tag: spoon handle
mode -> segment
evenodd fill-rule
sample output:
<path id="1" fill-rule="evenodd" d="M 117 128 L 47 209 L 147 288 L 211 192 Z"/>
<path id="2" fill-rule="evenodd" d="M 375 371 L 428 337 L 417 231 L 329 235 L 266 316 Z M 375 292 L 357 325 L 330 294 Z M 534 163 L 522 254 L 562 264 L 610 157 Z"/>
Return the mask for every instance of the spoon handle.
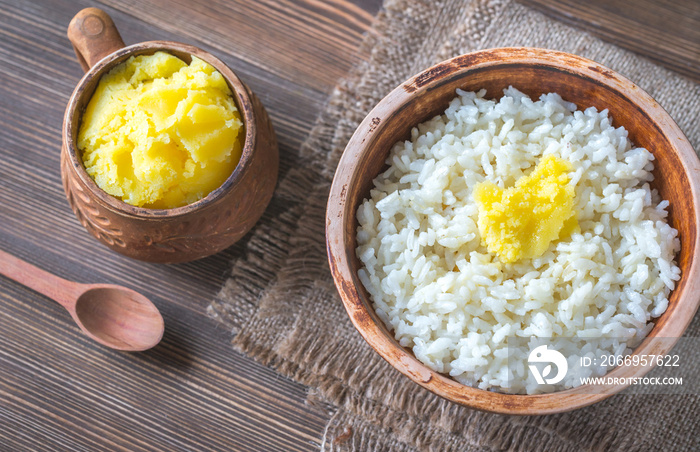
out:
<path id="1" fill-rule="evenodd" d="M 1 250 L 0 251 L 0 274 L 1 274 L 34 290 L 54 300 L 69 310 L 73 308 L 76 300 L 81 291 L 81 284 L 66 280 L 43 270 Z"/>

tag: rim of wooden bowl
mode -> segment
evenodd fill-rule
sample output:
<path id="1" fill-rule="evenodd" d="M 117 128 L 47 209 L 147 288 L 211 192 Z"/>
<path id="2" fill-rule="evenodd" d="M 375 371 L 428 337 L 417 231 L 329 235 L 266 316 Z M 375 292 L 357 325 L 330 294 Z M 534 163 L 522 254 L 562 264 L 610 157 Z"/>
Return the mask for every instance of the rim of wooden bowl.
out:
<path id="1" fill-rule="evenodd" d="M 483 50 L 460 56 L 438 64 L 407 80 L 379 102 L 363 121 L 350 140 L 339 162 L 329 196 L 326 220 L 326 241 L 329 263 L 335 284 L 352 322 L 370 346 L 399 371 L 418 384 L 447 399 L 476 409 L 506 414 L 532 415 L 564 412 L 596 403 L 624 389 L 628 385 L 617 385 L 599 393 L 590 393 L 590 387 L 584 386 L 552 393 L 533 395 L 513 395 L 484 390 L 464 385 L 423 365 L 411 352 L 400 346 L 377 317 L 370 304 L 369 297 L 352 267 L 355 250 L 355 230 L 346 231 L 346 225 L 357 225 L 355 214 L 346 207 L 348 188 L 357 182 L 356 171 L 360 160 L 370 153 L 374 139 L 381 132 L 383 120 L 410 103 L 416 93 L 433 89 L 449 80 L 464 77 L 472 71 L 496 66 L 523 65 L 543 66 L 581 77 L 585 77 L 616 91 L 635 102 L 642 112 L 650 118 L 667 137 L 683 166 L 690 185 L 695 217 L 684 221 L 695 221 L 695 237 L 691 241 L 692 252 L 690 265 L 676 291 L 681 291 L 677 304 L 669 314 L 635 350 L 632 354 L 663 354 L 669 351 L 688 326 L 700 303 L 700 254 L 697 233 L 700 222 L 700 162 L 687 139 L 669 115 L 645 92 L 619 74 L 591 60 L 559 51 L 521 47 Z M 608 373 L 609 377 L 639 377 L 650 371 L 651 367 L 642 369 L 617 368 Z M 670 338 L 663 341 L 651 339 Z"/>
<path id="2" fill-rule="evenodd" d="M 146 219 L 157 219 L 178 217 L 204 208 L 215 203 L 240 181 L 243 173 L 249 165 L 255 145 L 256 124 L 254 111 L 251 100 L 251 94 L 235 73 L 223 62 L 211 54 L 197 47 L 173 41 L 147 41 L 124 47 L 103 58 L 88 70 L 81 79 L 73 92 L 66 108 L 62 130 L 63 145 L 79 178 L 108 209 L 121 214 Z M 80 157 L 76 141 L 83 112 L 94 92 L 101 77 L 114 67 L 135 55 L 152 54 L 158 51 L 164 51 L 182 59 L 189 64 L 193 55 L 208 63 L 221 73 L 231 90 L 242 120 L 245 132 L 245 138 L 240 159 L 232 173 L 220 186 L 198 201 L 184 206 L 171 209 L 152 209 L 133 206 L 107 193 L 99 187 L 87 173 Z"/>

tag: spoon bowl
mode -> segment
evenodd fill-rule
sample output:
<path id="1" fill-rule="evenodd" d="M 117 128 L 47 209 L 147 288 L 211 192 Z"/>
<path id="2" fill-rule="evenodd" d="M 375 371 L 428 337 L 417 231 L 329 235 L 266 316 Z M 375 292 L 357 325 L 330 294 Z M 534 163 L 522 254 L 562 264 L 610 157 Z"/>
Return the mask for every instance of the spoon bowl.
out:
<path id="1" fill-rule="evenodd" d="M 99 343 L 118 350 L 139 351 L 148 349 L 160 342 L 164 329 L 164 323 L 161 315 L 158 310 L 146 297 L 139 293 L 123 287 L 114 285 L 91 285 L 78 297 L 75 305 L 73 318 L 76 322 L 87 335 Z"/>

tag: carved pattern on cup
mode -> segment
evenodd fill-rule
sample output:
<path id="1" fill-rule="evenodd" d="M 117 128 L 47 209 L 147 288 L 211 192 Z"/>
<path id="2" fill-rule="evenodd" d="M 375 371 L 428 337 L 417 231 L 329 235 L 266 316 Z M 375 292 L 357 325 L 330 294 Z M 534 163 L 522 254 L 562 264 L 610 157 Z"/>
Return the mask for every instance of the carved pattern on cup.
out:
<path id="1" fill-rule="evenodd" d="M 119 228 L 113 225 L 111 221 L 94 203 L 88 194 L 82 189 L 78 183 L 71 183 L 68 176 L 64 181 L 64 186 L 70 206 L 76 215 L 80 223 L 98 239 L 111 246 L 126 247 L 126 243 L 123 239 L 123 231 Z"/>

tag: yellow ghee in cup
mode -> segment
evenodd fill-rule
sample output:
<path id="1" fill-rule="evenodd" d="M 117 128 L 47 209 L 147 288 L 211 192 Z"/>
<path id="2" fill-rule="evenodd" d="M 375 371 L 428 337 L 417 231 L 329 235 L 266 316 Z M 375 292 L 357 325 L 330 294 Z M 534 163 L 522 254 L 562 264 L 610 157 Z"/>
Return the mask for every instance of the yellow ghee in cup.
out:
<path id="1" fill-rule="evenodd" d="M 206 62 L 194 57 L 189 65 L 173 55 L 163 52 L 157 52 L 152 55 L 135 56 L 122 63 L 103 76 L 83 115 L 78 136 L 78 144 L 86 171 L 101 189 L 109 194 L 135 206 L 164 209 L 180 207 L 198 201 L 217 188 L 230 176 L 240 159 L 244 134 L 241 117 L 234 102 L 231 91 L 222 75 Z"/>
<path id="2" fill-rule="evenodd" d="M 567 174 L 572 168 L 569 162 L 551 154 L 542 158 L 531 173 L 517 180 L 514 187 L 503 189 L 490 182 L 478 183 L 474 191 L 474 197 L 478 207 L 478 219 L 477 223 L 482 239 L 490 253 L 496 254 L 503 263 L 512 263 L 521 259 L 534 258 L 543 255 L 553 241 L 566 238 L 579 229 L 574 207 L 575 192 Z"/>

